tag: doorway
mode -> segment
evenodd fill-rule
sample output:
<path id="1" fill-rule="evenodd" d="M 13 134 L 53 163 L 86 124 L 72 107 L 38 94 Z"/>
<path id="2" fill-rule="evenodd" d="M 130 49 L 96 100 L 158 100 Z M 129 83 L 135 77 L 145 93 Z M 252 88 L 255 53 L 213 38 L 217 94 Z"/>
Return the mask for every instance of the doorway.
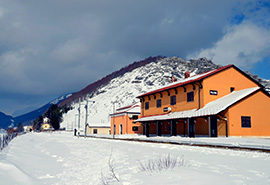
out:
<path id="1" fill-rule="evenodd" d="M 188 121 L 188 136 L 191 137 L 195 137 L 195 123 L 194 118 L 189 118 Z"/>
<path id="2" fill-rule="evenodd" d="M 172 136 L 176 136 L 177 132 L 176 134 L 177 128 L 177 121 L 176 120 L 172 120 L 171 123 L 171 134 Z"/>
<path id="3" fill-rule="evenodd" d="M 215 115 L 211 116 L 210 117 L 210 137 L 217 137 L 218 136 L 217 129 L 217 116 Z"/>

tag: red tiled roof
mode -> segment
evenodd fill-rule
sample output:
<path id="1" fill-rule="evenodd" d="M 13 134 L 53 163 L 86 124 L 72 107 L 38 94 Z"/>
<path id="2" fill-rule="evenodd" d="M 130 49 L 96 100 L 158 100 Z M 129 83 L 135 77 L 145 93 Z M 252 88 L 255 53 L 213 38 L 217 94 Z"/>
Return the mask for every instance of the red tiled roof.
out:
<path id="1" fill-rule="evenodd" d="M 194 82 L 199 81 L 210 76 L 222 71 L 231 67 L 236 67 L 232 64 L 225 66 L 203 73 L 187 78 L 176 82 L 168 86 L 166 86 L 162 88 L 152 91 L 146 93 L 138 96 L 136 97 L 138 98 L 149 95 L 161 92 L 166 90 L 173 89 L 177 87 L 183 86 Z"/>

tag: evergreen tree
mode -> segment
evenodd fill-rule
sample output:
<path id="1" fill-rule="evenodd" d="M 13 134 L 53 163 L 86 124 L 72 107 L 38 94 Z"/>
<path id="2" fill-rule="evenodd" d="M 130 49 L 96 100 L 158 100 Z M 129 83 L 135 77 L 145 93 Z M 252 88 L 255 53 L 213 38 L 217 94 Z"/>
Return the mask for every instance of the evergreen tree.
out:
<path id="1" fill-rule="evenodd" d="M 23 124 L 22 123 L 18 123 L 17 128 L 17 132 L 23 132 L 24 131 Z"/>
<path id="2" fill-rule="evenodd" d="M 44 117 L 40 116 L 34 120 L 33 125 L 33 129 L 36 130 L 40 130 L 41 125 L 43 122 L 43 118 Z"/>
<path id="3" fill-rule="evenodd" d="M 60 108 L 59 109 L 58 105 L 54 104 L 53 103 L 46 113 L 45 116 L 49 118 L 51 122 L 51 124 L 55 130 L 58 130 L 60 127 L 60 123 L 62 120 L 62 112 Z"/>

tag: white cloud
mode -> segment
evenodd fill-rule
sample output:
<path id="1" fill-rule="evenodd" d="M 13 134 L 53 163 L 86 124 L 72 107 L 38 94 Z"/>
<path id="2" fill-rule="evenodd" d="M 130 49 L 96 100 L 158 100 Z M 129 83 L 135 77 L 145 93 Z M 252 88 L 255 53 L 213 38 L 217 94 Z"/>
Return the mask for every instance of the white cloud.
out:
<path id="1" fill-rule="evenodd" d="M 193 58 L 206 57 L 216 63 L 225 65 L 226 64 L 230 64 L 232 63 L 244 67 L 252 67 L 252 65 L 262 60 L 266 57 L 270 56 L 270 30 L 267 29 L 248 22 L 243 22 L 242 24 L 233 26 L 229 28 L 223 38 L 216 42 L 213 47 L 209 48 L 202 49 L 200 52 L 191 54 L 186 58 Z"/>
<path id="2" fill-rule="evenodd" d="M 231 54 L 232 58 L 251 58 L 255 56 L 265 55 L 265 44 L 255 42 L 266 42 L 261 38 L 268 34 L 258 27 L 246 24 L 250 31 L 237 26 L 230 30 L 224 35 L 224 30 L 230 23 L 230 17 L 235 15 L 234 8 L 241 13 L 247 9 L 240 0 L 228 0 L 224 1 L 208 0 L 181 0 L 173 0 L 169 2 L 162 0 L 137 1 L 131 0 L 100 1 L 96 0 L 49 0 L 43 1 L 29 0 L 25 3 L 19 0 L 5 1 L 0 1 L 0 91 L 9 94 L 20 92 L 27 94 L 42 94 L 51 93 L 58 94 L 75 91 L 122 67 L 127 65 L 134 61 L 157 55 L 185 57 L 189 54 L 205 48 L 204 53 L 213 57 L 221 56 L 223 49 L 235 47 L 237 52 Z M 251 48 L 239 49 L 235 40 L 239 36 L 250 38 L 249 43 L 244 45 L 254 45 L 257 49 Z M 256 10 L 256 20 L 249 20 L 253 22 L 262 21 L 261 17 L 265 18 L 270 17 L 262 13 L 267 11 Z M 254 17 L 254 12 L 245 17 Z M 231 59 L 227 57 L 228 63 L 232 63 Z M 257 5 L 252 3 L 251 8 Z M 241 36 L 240 31 L 246 34 Z M 215 47 L 211 48 L 215 42 Z"/>

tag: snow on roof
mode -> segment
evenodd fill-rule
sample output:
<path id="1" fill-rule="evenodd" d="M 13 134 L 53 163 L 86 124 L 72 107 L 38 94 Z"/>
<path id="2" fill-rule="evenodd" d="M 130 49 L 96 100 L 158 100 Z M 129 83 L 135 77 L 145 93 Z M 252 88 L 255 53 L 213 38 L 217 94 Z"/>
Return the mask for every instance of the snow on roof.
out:
<path id="1" fill-rule="evenodd" d="M 104 123 L 95 123 L 91 122 L 87 124 L 90 126 L 88 127 L 110 127 L 111 125 L 111 124 L 106 122 Z"/>
<path id="2" fill-rule="evenodd" d="M 148 92 L 141 95 L 137 96 L 137 98 L 144 96 L 150 95 L 155 93 L 162 92 L 162 91 L 171 89 L 188 84 L 193 82 L 198 81 L 210 76 L 219 72 L 226 69 L 231 67 L 235 65 L 231 64 L 230 65 L 224 66 L 217 69 L 216 69 L 203 73 L 193 76 L 183 79 L 182 80 L 171 83 L 168 85 L 166 85 L 161 88 L 157 89 L 153 91 Z"/>
<path id="3" fill-rule="evenodd" d="M 137 102 L 131 105 L 119 108 L 116 110 L 116 113 L 112 114 L 109 115 L 111 116 L 125 113 L 129 113 L 140 114 L 141 110 L 140 106 L 140 102 Z"/>
<path id="4" fill-rule="evenodd" d="M 152 116 L 147 116 L 136 120 L 135 122 L 153 121 L 162 120 L 177 119 L 182 118 L 186 118 L 199 117 L 204 116 L 215 115 L 221 112 L 226 109 L 230 106 L 246 97 L 247 96 L 260 89 L 260 87 L 253 87 L 255 88 L 250 88 L 238 91 L 235 91 L 227 95 L 209 103 L 204 106 L 203 108 L 199 109 L 195 109 L 177 112 L 172 112 L 167 114 Z"/>
<path id="5" fill-rule="evenodd" d="M 118 109 L 115 110 L 117 111 L 125 111 L 131 108 L 136 106 L 140 106 L 140 104 L 141 103 L 137 102 L 135 103 L 134 103 L 130 105 L 118 108 Z"/>

